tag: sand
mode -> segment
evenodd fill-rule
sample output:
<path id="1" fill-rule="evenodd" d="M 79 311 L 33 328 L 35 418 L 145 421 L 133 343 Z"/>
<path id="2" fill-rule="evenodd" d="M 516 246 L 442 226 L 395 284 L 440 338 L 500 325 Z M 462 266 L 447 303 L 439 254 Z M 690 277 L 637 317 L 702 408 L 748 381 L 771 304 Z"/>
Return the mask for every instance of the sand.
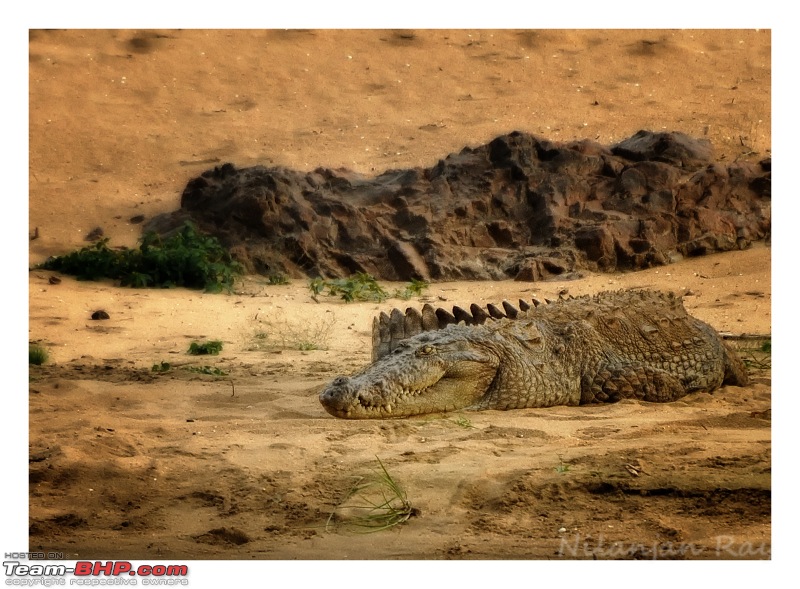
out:
<path id="1" fill-rule="evenodd" d="M 688 310 L 727 334 L 771 334 L 771 249 L 760 243 L 748 250 L 686 260 L 668 267 L 554 282 L 436 283 L 414 300 L 348 304 L 327 296 L 313 300 L 306 280 L 272 287 L 262 277 L 245 277 L 230 295 L 183 290 L 137 290 L 80 281 L 35 269 L 29 273 L 29 339 L 48 348 L 51 361 L 30 371 L 29 414 L 30 479 L 29 498 L 30 550 L 61 551 L 69 559 L 579 559 L 603 558 L 765 559 L 771 556 L 771 371 L 753 366 L 750 387 L 727 387 L 664 405 L 625 401 L 615 405 L 458 413 L 400 420 L 345 421 L 327 415 L 317 400 L 318 390 L 337 375 L 351 373 L 368 364 L 371 316 L 394 306 L 493 302 L 634 287 L 667 289 L 683 295 Z M 86 245 L 85 234 L 100 226 L 113 245 L 135 245 L 142 227 L 129 219 L 175 210 L 186 182 L 216 163 L 287 165 L 294 168 L 347 167 L 364 173 L 431 164 L 448 153 L 516 129 L 555 139 L 588 138 L 610 144 L 643 129 L 680 131 L 712 141 L 722 162 L 770 156 L 770 31 L 97 31 L 33 31 L 30 40 L 30 233 L 29 263 Z M 405 524 L 374 534 L 358 534 L 330 515 L 359 478 L 372 476 L 379 458 L 404 489 L 415 513 Z M 221 339 L 221 355 L 197 357 L 186 354 L 191 341 Z M 110 320 L 89 319 L 100 308 Z"/>

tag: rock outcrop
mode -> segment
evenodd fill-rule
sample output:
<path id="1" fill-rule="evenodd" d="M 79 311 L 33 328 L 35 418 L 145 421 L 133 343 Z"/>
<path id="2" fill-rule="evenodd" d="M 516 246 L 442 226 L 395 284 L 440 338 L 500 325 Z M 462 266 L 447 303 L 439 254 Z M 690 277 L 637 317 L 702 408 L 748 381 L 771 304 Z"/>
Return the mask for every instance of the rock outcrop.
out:
<path id="1" fill-rule="evenodd" d="M 588 140 L 556 143 L 518 131 L 498 137 L 485 145 L 449 155 L 431 167 L 388 171 L 371 178 L 347 170 L 319 168 L 308 174 L 280 167 L 237 168 L 230 162 L 207 171 L 186 185 L 179 211 L 155 218 L 144 228 L 165 234 L 191 219 L 201 230 L 217 236 L 252 273 L 342 277 L 361 271 L 386 280 L 433 279 L 497 279 L 542 280 L 587 269 L 605 271 L 636 269 L 667 264 L 683 257 L 742 248 L 769 237 L 771 220 L 771 160 L 758 163 L 715 161 L 711 144 L 682 134 L 641 132 L 609 148 Z"/>

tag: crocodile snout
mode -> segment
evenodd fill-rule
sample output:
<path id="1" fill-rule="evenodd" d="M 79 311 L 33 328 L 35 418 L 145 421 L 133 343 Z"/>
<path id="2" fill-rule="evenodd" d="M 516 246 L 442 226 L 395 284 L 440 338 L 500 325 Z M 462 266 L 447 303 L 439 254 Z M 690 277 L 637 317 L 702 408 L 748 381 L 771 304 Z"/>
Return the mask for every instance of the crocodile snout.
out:
<path id="1" fill-rule="evenodd" d="M 343 376 L 339 376 L 332 381 L 326 388 L 322 390 L 319 396 L 320 402 L 326 410 L 335 414 L 346 410 L 352 402 L 351 398 L 353 392 L 350 383 L 350 378 Z"/>
<path id="2" fill-rule="evenodd" d="M 345 376 L 339 376 L 332 381 L 332 385 L 335 387 L 344 387 L 350 382 L 350 378 L 349 378 Z"/>

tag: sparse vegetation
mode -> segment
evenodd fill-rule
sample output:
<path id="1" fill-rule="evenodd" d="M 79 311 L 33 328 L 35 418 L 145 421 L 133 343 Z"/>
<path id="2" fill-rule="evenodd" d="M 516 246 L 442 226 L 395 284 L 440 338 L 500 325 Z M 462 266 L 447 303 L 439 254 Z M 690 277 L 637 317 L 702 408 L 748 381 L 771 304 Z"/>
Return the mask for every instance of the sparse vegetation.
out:
<path id="1" fill-rule="evenodd" d="M 333 510 L 326 525 L 327 530 L 335 522 L 363 533 L 375 532 L 387 529 L 403 523 L 412 517 L 420 514 L 419 510 L 411 506 L 405 491 L 389 473 L 382 461 L 376 456 L 379 466 L 372 477 L 359 477 L 356 483 L 348 492 L 344 498 Z"/>
<path id="2" fill-rule="evenodd" d="M 181 367 L 181 369 L 189 372 L 221 377 L 222 376 L 227 376 L 227 372 L 215 367 L 207 365 L 197 366 L 190 365 Z M 172 365 L 168 362 L 162 361 L 152 366 L 151 371 L 155 373 L 164 373 L 168 372 L 172 369 Z"/>
<path id="3" fill-rule="evenodd" d="M 47 350 L 43 347 L 37 344 L 29 344 L 29 364 L 36 365 L 41 365 L 47 362 L 49 358 L 49 354 Z"/>
<path id="4" fill-rule="evenodd" d="M 348 278 L 328 280 L 317 278 L 313 279 L 309 286 L 312 291 L 314 299 L 326 289 L 328 296 L 338 296 L 346 302 L 361 301 L 368 301 L 381 302 L 389 298 L 389 294 L 377 281 L 374 277 L 367 273 L 360 272 Z"/>
<path id="5" fill-rule="evenodd" d="M 192 342 L 189 347 L 188 353 L 192 355 L 218 355 L 223 347 L 223 342 L 218 340 L 212 340 L 214 341 L 198 342 Z"/>
<path id="6" fill-rule="evenodd" d="M 285 274 L 281 273 L 275 273 L 267 276 L 267 285 L 285 285 L 289 284 L 289 279 Z"/>
<path id="7" fill-rule="evenodd" d="M 392 295 L 380 285 L 374 277 L 367 273 L 360 272 L 348 278 L 328 280 L 319 277 L 312 279 L 309 285 L 314 300 L 327 289 L 327 296 L 338 296 L 346 302 L 361 301 L 383 302 L 392 296 L 406 300 L 414 296 L 418 296 L 430 285 L 426 282 L 421 280 L 412 280 L 405 288 L 396 290 Z"/>
<path id="8" fill-rule="evenodd" d="M 320 277 L 316 277 L 311 280 L 309 284 L 309 288 L 312 292 L 312 298 L 316 301 L 318 295 L 322 294 L 326 286 L 326 281 Z"/>
<path id="9" fill-rule="evenodd" d="M 209 292 L 231 291 L 236 278 L 244 272 L 242 266 L 235 261 L 215 237 L 201 234 L 193 225 L 187 222 L 178 233 L 164 240 L 152 231 L 144 235 L 137 249 L 113 249 L 109 247 L 107 238 L 68 254 L 51 258 L 39 267 L 76 276 L 80 280 L 99 280 L 107 278 L 120 281 L 121 285 L 139 288 L 183 286 L 188 288 L 203 289 Z"/>
<path id="10" fill-rule="evenodd" d="M 726 340 L 729 345 L 734 348 L 748 369 L 761 370 L 767 370 L 771 369 L 771 338 L 743 337 L 744 338 L 731 338 Z"/>
<path id="11" fill-rule="evenodd" d="M 223 376 L 227 376 L 227 372 L 226 372 L 216 367 L 206 365 L 202 366 L 189 366 L 185 367 L 185 370 L 195 373 L 208 375 L 221 377 Z"/>
<path id="12" fill-rule="evenodd" d="M 454 418 L 449 418 L 449 421 L 451 421 L 460 427 L 467 429 L 473 429 L 476 427 L 472 424 L 471 420 L 463 416 L 459 416 Z"/>
<path id="13" fill-rule="evenodd" d="M 415 296 L 420 296 L 430 285 L 427 281 L 414 279 L 402 290 L 396 290 L 394 296 L 403 300 L 407 300 Z"/>
<path id="14" fill-rule="evenodd" d="M 259 319 L 250 341 L 246 342 L 246 349 L 250 351 L 263 350 L 296 350 L 307 351 L 327 349 L 335 319 L 333 313 L 326 313 L 325 317 L 317 320 L 309 319 L 301 323 L 290 323 L 283 317 L 276 319 Z"/>
<path id="15" fill-rule="evenodd" d="M 553 469 L 558 473 L 563 474 L 569 471 L 571 465 L 564 463 L 562 456 L 558 455 L 559 460 L 559 464 Z"/>

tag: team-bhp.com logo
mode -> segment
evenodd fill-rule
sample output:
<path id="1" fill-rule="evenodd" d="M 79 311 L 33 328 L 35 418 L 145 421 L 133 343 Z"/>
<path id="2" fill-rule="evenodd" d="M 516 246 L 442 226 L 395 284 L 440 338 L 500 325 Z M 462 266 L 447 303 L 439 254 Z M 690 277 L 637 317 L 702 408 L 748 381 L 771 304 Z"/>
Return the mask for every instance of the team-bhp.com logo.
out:
<path id="1" fill-rule="evenodd" d="M 76 561 L 73 567 L 64 564 L 38 563 L 23 563 L 18 560 L 7 560 L 2 563 L 7 577 L 4 584 L 14 586 L 40 586 L 67 585 L 67 575 L 73 575 L 69 580 L 69 585 L 112 586 L 136 585 L 163 586 L 188 585 L 188 567 L 184 565 L 144 564 L 134 565 L 128 561 Z"/>

